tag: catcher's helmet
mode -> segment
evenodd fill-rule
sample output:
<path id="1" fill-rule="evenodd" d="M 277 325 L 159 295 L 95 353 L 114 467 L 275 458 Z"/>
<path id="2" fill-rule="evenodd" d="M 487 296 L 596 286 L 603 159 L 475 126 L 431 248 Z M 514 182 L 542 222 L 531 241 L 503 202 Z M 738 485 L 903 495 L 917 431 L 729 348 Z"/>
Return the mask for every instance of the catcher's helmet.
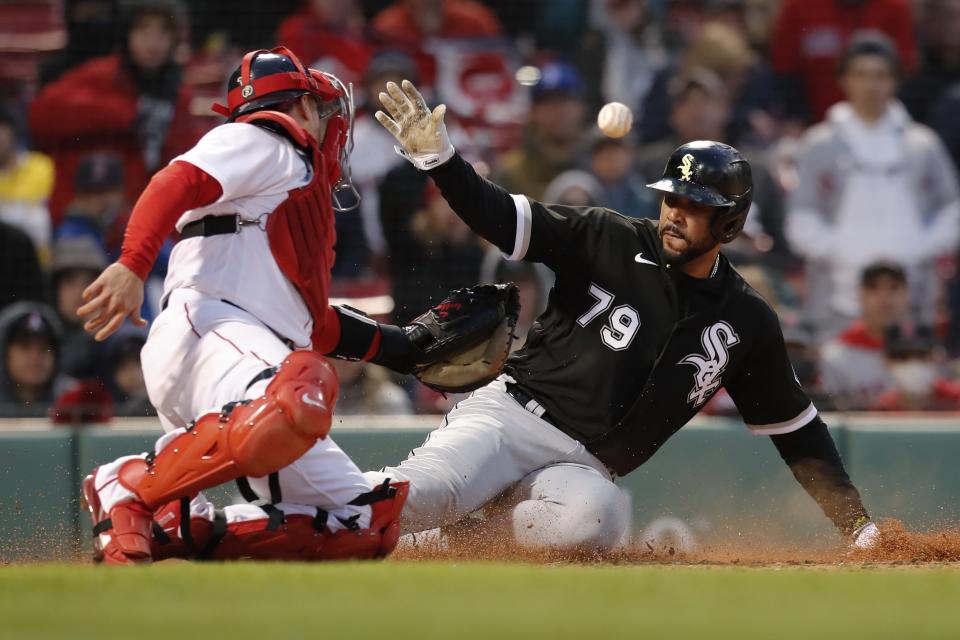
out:
<path id="1" fill-rule="evenodd" d="M 712 235 L 719 242 L 726 243 L 731 241 L 742 231 L 752 200 L 752 177 L 750 165 L 735 148 L 725 144 L 711 141 L 695 141 L 683 145 L 676 149 L 670 157 L 660 180 L 645 186 L 659 191 L 676 194 L 701 204 L 718 209 L 711 224 Z"/>
<path id="2" fill-rule="evenodd" d="M 352 116 L 352 98 L 350 89 L 334 76 L 314 69 L 307 69 L 287 47 L 278 47 L 269 51 L 263 50 L 251 51 L 245 55 L 240 66 L 231 75 L 227 84 L 227 106 L 215 104 L 213 110 L 231 120 L 248 113 L 280 104 L 306 94 L 312 94 L 322 102 L 331 102 L 335 112 L 338 106 L 346 117 Z"/>
<path id="3" fill-rule="evenodd" d="M 293 52 L 283 46 L 268 50 L 257 50 L 246 53 L 240 65 L 231 75 L 227 84 L 227 105 L 214 104 L 212 109 L 232 122 L 244 115 L 277 106 L 306 94 L 312 95 L 318 99 L 320 118 L 328 118 L 322 153 L 329 161 L 328 166 L 333 186 L 334 208 L 338 211 L 349 211 L 359 207 L 359 195 L 352 183 L 348 159 L 353 146 L 354 103 L 351 84 L 345 84 L 332 74 L 305 67 Z M 351 192 L 352 205 L 341 205 L 339 194 L 343 191 Z"/>

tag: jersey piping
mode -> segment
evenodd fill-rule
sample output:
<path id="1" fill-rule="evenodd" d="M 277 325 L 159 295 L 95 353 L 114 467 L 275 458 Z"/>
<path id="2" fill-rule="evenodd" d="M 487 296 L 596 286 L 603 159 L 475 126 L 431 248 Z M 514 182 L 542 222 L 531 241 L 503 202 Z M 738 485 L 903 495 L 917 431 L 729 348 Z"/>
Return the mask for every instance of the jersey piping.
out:
<path id="1" fill-rule="evenodd" d="M 776 423 L 761 425 L 748 424 L 746 425 L 752 434 L 757 435 L 777 435 L 790 433 L 799 429 L 807 424 L 817 416 L 818 412 L 815 406 L 811 403 L 806 409 L 793 419 Z"/>
<path id="2" fill-rule="evenodd" d="M 532 223 L 532 215 L 529 202 L 524 195 L 511 194 L 511 197 L 514 201 L 517 215 L 515 240 L 513 253 L 509 257 L 510 260 L 518 261 L 523 259 L 528 251 L 530 239 Z"/>

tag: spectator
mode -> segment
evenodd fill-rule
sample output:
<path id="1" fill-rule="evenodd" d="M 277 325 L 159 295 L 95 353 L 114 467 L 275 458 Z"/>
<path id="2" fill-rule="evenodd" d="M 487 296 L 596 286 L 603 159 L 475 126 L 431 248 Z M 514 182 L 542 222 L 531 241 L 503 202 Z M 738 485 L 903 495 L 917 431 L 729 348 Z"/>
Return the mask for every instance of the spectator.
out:
<path id="1" fill-rule="evenodd" d="M 887 262 L 878 262 L 868 266 L 863 272 L 860 282 L 860 317 L 848 326 L 844 331 L 824 345 L 821 356 L 822 385 L 825 393 L 832 397 L 833 405 L 842 410 L 865 409 L 873 405 L 882 394 L 892 388 L 894 381 L 887 366 L 884 350 L 885 333 L 888 327 L 905 323 L 909 314 L 909 295 L 906 272 L 899 264 Z"/>
<path id="2" fill-rule="evenodd" d="M 35 248 L 30 238 L 19 228 L 0 222 L 0 310 L 16 302 L 31 300 L 42 300 L 44 296 L 43 276 Z"/>
<path id="3" fill-rule="evenodd" d="M 941 372 L 942 353 L 931 329 L 924 326 L 916 327 L 893 325 L 886 332 L 886 350 L 887 365 L 894 382 L 893 388 L 879 397 L 872 409 L 884 411 L 960 411 L 960 384 L 945 379 Z"/>
<path id="4" fill-rule="evenodd" d="M 61 224 L 55 234 L 58 239 L 86 237 L 95 241 L 102 251 L 108 251 L 106 244 L 110 229 L 125 208 L 124 188 L 125 184 L 123 166 L 118 156 L 106 153 L 92 153 L 81 157 L 74 176 L 73 197 L 66 210 Z"/>
<path id="5" fill-rule="evenodd" d="M 115 0 L 73 0 L 65 3 L 64 9 L 67 34 L 67 46 L 47 57 L 40 66 L 39 75 L 40 84 L 44 85 L 57 79 L 64 73 L 92 58 L 109 54 L 115 45 L 116 38 L 117 4 Z"/>
<path id="6" fill-rule="evenodd" d="M 410 415 L 413 411 L 411 400 L 402 388 L 390 381 L 386 370 L 362 361 L 349 361 L 337 359 L 329 359 L 336 371 L 340 382 L 339 393 L 335 410 L 335 415 Z"/>
<path id="7" fill-rule="evenodd" d="M 371 251 L 377 272 L 386 272 L 382 265 L 386 249 L 386 242 L 380 220 L 379 184 L 389 170 L 404 162 L 394 151 L 395 140 L 372 116 L 379 107 L 378 93 L 384 91 L 387 81 L 401 82 L 405 78 L 417 84 L 418 78 L 416 68 L 412 59 L 404 53 L 396 51 L 384 51 L 375 55 L 366 70 L 362 90 L 358 95 L 359 106 L 353 130 L 355 146 L 351 156 L 351 168 L 353 181 L 361 196 L 359 216 L 352 216 L 350 234 L 358 237 L 353 244 L 364 244 L 363 249 Z M 346 216 L 338 216 L 338 263 L 342 234 L 341 224 Z"/>
<path id="8" fill-rule="evenodd" d="M 282 21 L 279 26 L 277 38 L 278 42 L 294 51 L 306 65 L 333 73 L 345 83 L 349 82 L 360 83 L 373 52 L 364 32 L 365 18 L 356 0 L 305 0 L 300 10 Z"/>
<path id="9" fill-rule="evenodd" d="M 140 353 L 146 340 L 144 332 L 133 327 L 126 327 L 111 339 L 106 357 L 110 370 L 108 381 L 117 416 L 133 417 L 154 416 L 156 412 L 149 399 L 145 385 L 140 358 Z"/>
<path id="10" fill-rule="evenodd" d="M 127 202 L 134 202 L 153 173 L 171 159 L 194 144 L 201 133 L 189 114 L 190 92 L 180 81 L 180 67 L 173 57 L 181 30 L 182 10 L 176 0 L 139 0 L 128 4 L 126 36 L 118 53 L 93 59 L 68 72 L 40 91 L 30 107 L 30 123 L 33 136 L 39 146 L 52 154 L 56 167 L 56 179 L 50 205 L 54 225 L 60 224 L 65 208 L 72 200 L 74 175 L 81 158 L 91 151 L 108 151 L 118 154 L 124 162 Z"/>
<path id="11" fill-rule="evenodd" d="M 725 23 L 713 21 L 704 25 L 695 39 L 677 62 L 666 67 L 659 72 L 647 97 L 637 129 L 637 134 L 643 143 L 658 140 L 670 135 L 671 79 L 678 75 L 683 76 L 701 69 L 708 70 L 721 80 L 728 96 L 729 117 L 724 138 L 739 148 L 743 139 L 754 139 L 765 143 L 771 134 L 770 114 L 776 110 L 773 76 L 763 60 L 759 59 L 748 44 L 745 33 Z"/>
<path id="12" fill-rule="evenodd" d="M 114 415 L 113 402 L 104 384 L 96 380 L 81 380 L 73 383 L 57 396 L 48 413 L 54 425 L 71 426 L 76 427 L 95 424 L 103 424 L 109 422 Z"/>
<path id="13" fill-rule="evenodd" d="M 727 88 L 717 75 L 707 69 L 696 68 L 673 78 L 669 85 L 671 137 L 646 145 L 637 154 L 636 166 L 642 180 L 648 183 L 658 180 L 663 171 L 666 160 L 677 146 L 696 140 L 713 140 L 729 142 L 728 129 L 731 119 L 731 107 Z M 756 242 L 762 233 L 766 242 L 761 247 L 766 255 L 762 256 L 766 262 L 774 258 L 779 267 L 790 259 L 783 230 L 784 194 L 769 169 L 765 152 L 749 144 L 737 146 L 750 163 L 754 182 L 754 207 L 748 219 L 747 233 Z M 757 251 L 738 242 L 738 253 L 742 259 L 748 256 L 757 257 Z"/>
<path id="14" fill-rule="evenodd" d="M 82 293 L 96 278 L 108 263 L 107 257 L 95 238 L 87 235 L 63 238 L 55 242 L 53 254 L 53 287 L 56 310 L 64 330 L 60 350 L 60 370 L 75 378 L 104 378 L 107 371 L 104 344 L 97 341 L 83 329 L 83 321 L 77 316 L 77 310 L 83 302 Z"/>
<path id="15" fill-rule="evenodd" d="M 586 108 L 583 97 L 584 89 L 580 76 L 572 66 L 564 63 L 547 63 L 541 70 L 541 79 L 533 88 L 533 101 L 521 146 L 502 155 L 494 172 L 493 181 L 512 193 L 522 193 L 542 201 L 547 184 L 562 172 L 573 167 L 581 147 Z"/>
<path id="16" fill-rule="evenodd" d="M 602 191 L 599 202 L 603 206 L 614 210 L 625 215 L 640 218 L 659 218 L 659 204 L 653 196 L 653 192 L 645 188 L 641 179 L 634 171 L 634 151 L 632 145 L 627 138 L 612 138 L 599 134 L 593 141 L 591 159 L 591 172 L 600 184 Z"/>
<path id="17" fill-rule="evenodd" d="M 407 162 L 388 172 L 381 187 L 381 218 L 388 247 L 388 257 L 392 279 L 392 293 L 395 303 L 393 318 L 398 323 L 406 323 L 446 296 L 450 290 L 476 284 L 484 251 L 473 232 L 452 211 L 434 184 Z"/>
<path id="18" fill-rule="evenodd" d="M 960 0 L 927 0 L 923 3 L 920 23 L 922 35 L 922 58 L 917 73 L 905 81 L 900 93 L 903 103 L 914 119 L 932 126 L 933 112 L 948 90 L 960 80 L 960 40 L 956 37 L 960 31 Z"/>
<path id="19" fill-rule="evenodd" d="M 900 65 L 893 43 L 882 34 L 872 33 L 854 39 L 839 67 L 839 79 L 848 100 L 831 107 L 826 121 L 806 132 L 797 156 L 797 187 L 791 194 L 785 230 L 794 252 L 806 259 L 809 319 L 828 335 L 846 325 L 859 314 L 857 286 L 864 267 L 880 259 L 897 260 L 906 270 L 914 305 L 923 323 L 932 323 L 938 282 L 932 263 L 936 258 L 955 252 L 960 238 L 960 210 L 956 173 L 942 144 L 930 129 L 914 122 L 894 97 Z"/>
<path id="20" fill-rule="evenodd" d="M 562 173 L 551 181 L 544 192 L 542 200 L 549 203 L 572 206 L 602 206 L 603 187 L 595 176 L 585 171 L 572 169 Z"/>
<path id="21" fill-rule="evenodd" d="M 28 302 L 21 302 L 6 308 L 0 315 L 0 345 L 3 359 L 0 371 L 0 416 L 25 417 L 41 417 L 46 415 L 57 395 L 68 387 L 72 381 L 57 372 L 60 332 L 59 323 L 51 309 L 43 304 Z"/>
<path id="22" fill-rule="evenodd" d="M 375 17 L 372 24 L 376 31 L 397 42 L 419 47 L 425 38 L 438 38 L 453 39 L 495 37 L 502 33 L 501 26 L 494 13 L 482 4 L 474 0 L 398 0 Z"/>
<path id="23" fill-rule="evenodd" d="M 782 102 L 790 119 L 800 122 L 818 122 L 823 119 L 829 107 L 845 97 L 833 81 L 833 74 L 855 32 L 866 29 L 879 30 L 894 39 L 908 72 L 915 67 L 917 56 L 910 3 L 906 0 L 784 0 L 777 18 L 771 40 L 771 65 L 778 78 Z"/>
<path id="24" fill-rule="evenodd" d="M 82 157 L 75 173 L 73 198 L 66 210 L 62 223 L 54 234 L 57 241 L 72 239 L 87 239 L 94 245 L 83 251 L 104 253 L 109 263 L 120 257 L 125 229 L 129 220 L 130 210 L 124 191 L 124 168 L 119 157 L 112 153 L 92 152 Z M 148 276 L 146 296 L 140 316 L 150 321 L 159 311 L 163 280 L 166 275 L 166 268 L 174 243 L 170 237 L 164 241 L 153 267 Z M 69 331 L 72 322 L 63 317 Z M 79 375 L 71 370 L 69 375 Z"/>
<path id="25" fill-rule="evenodd" d="M 649 0 L 603 0 L 595 11 L 596 28 L 584 35 L 580 55 L 580 65 L 587 80 L 588 102 L 594 111 L 606 102 L 617 101 L 633 107 L 635 120 L 640 121 L 643 116 L 641 109 L 658 72 L 667 65 L 669 59 L 661 43 L 660 33 L 649 4 Z"/>
<path id="26" fill-rule="evenodd" d="M 23 149 L 18 140 L 18 121 L 12 112 L 0 106 L 0 221 L 22 229 L 29 236 L 42 259 L 48 258 L 51 230 L 50 218 L 47 208 L 47 202 L 52 189 L 54 177 L 53 162 L 43 154 Z"/>
<path id="27" fill-rule="evenodd" d="M 783 327 L 784 341 L 788 356 L 798 380 L 810 396 L 821 401 L 823 394 L 823 387 L 820 366 L 821 357 L 818 350 L 813 331 L 809 328 L 799 323 L 791 323 L 782 319 L 781 323 Z M 821 402 L 817 401 L 816 406 L 821 409 Z"/>

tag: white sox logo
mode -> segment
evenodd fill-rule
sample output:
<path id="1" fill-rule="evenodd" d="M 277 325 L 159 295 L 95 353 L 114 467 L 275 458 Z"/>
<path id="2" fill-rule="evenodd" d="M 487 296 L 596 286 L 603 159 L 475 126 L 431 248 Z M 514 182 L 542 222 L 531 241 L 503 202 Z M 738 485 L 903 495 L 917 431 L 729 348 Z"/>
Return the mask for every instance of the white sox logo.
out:
<path id="1" fill-rule="evenodd" d="M 695 407 L 701 406 L 722 383 L 721 377 L 729 360 L 729 348 L 739 343 L 739 338 L 732 328 L 727 322 L 720 321 L 704 329 L 701 340 L 706 355 L 691 354 L 683 358 L 678 364 L 687 364 L 695 366 L 697 371 L 694 375 L 695 386 L 689 393 L 687 399 Z"/>
<path id="2" fill-rule="evenodd" d="M 681 180 L 686 181 L 691 181 L 692 175 L 692 162 L 694 158 L 692 154 L 687 154 L 682 157 L 681 161 L 682 163 L 676 167 L 681 170 Z"/>

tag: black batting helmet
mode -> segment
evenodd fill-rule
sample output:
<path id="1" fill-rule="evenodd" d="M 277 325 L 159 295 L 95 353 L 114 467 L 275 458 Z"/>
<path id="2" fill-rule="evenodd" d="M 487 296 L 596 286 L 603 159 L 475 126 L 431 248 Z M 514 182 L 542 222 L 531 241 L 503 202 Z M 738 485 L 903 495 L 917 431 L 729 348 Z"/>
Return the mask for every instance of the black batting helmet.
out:
<path id="1" fill-rule="evenodd" d="M 731 241 L 742 231 L 752 200 L 753 183 L 750 165 L 734 147 L 713 141 L 695 141 L 683 145 L 676 149 L 670 157 L 660 180 L 646 186 L 655 190 L 678 195 L 717 210 L 711 225 L 712 234 L 718 242 L 726 243 Z"/>

